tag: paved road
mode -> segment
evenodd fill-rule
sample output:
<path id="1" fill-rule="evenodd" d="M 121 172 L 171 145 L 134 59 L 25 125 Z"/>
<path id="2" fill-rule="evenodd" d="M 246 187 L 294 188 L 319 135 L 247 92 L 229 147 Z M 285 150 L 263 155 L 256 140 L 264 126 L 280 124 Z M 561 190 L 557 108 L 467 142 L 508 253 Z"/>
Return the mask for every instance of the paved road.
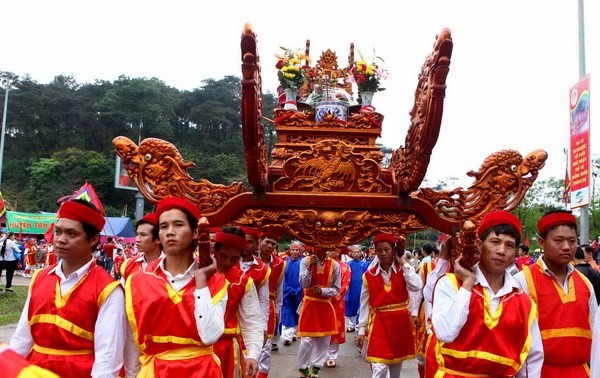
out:
<path id="1" fill-rule="evenodd" d="M 337 366 L 333 368 L 324 367 L 319 376 L 321 378 L 363 378 L 371 376 L 369 364 L 364 361 L 359 355 L 354 343 L 354 332 L 347 335 L 347 341 L 340 346 L 340 353 L 336 364 Z M 292 378 L 299 377 L 297 366 L 297 356 L 299 340 L 290 346 L 283 346 L 283 342 L 280 342 L 279 351 L 272 351 L 273 364 L 269 377 L 288 377 Z M 405 361 L 403 365 L 402 378 L 418 378 L 417 365 L 416 360 Z"/>
<path id="2" fill-rule="evenodd" d="M 364 361 L 360 357 L 354 344 L 354 339 L 355 333 L 348 333 L 346 343 L 341 345 L 336 368 L 330 368 L 324 367 L 322 371 L 319 375 L 320 378 L 360 378 L 371 377 L 369 364 Z M 297 366 L 297 356 L 299 341 L 295 341 L 291 346 L 285 346 L 280 342 L 278 351 L 272 351 L 272 370 L 269 377 L 280 378 L 292 378 L 299 377 Z M 404 362 L 402 376 L 404 378 L 418 378 L 417 365 L 416 360 L 411 360 Z M 4 326 L 0 326 L 0 342 L 8 343 L 14 332 L 17 324 L 12 324 Z M 13 280 L 13 285 L 18 286 L 28 286 L 30 279 L 19 276 L 15 276 Z M 1 281 L 3 288 L 4 276 Z"/>

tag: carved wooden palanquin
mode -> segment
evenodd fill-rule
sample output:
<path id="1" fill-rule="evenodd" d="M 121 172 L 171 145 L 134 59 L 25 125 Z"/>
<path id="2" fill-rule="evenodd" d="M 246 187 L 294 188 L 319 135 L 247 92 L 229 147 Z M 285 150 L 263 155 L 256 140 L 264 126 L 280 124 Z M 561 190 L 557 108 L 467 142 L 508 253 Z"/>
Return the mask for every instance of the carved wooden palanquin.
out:
<path id="1" fill-rule="evenodd" d="M 498 209 L 511 210 L 518 205 L 544 165 L 548 154 L 542 150 L 536 150 L 524 157 L 515 150 L 504 150 L 490 154 L 478 170 L 466 173 L 475 180 L 468 189 L 438 190 L 421 187 L 440 130 L 446 84 L 453 44 L 449 30 L 444 29 L 436 39 L 432 53 L 427 57 L 418 77 L 414 106 L 410 113 L 410 126 L 404 144 L 394 151 L 389 166 L 383 167 L 383 154 L 375 142 L 381 134 L 384 115 L 352 106 L 346 123 L 331 118 L 316 124 L 311 109 L 300 106 L 298 111 L 279 108 L 274 111 L 277 139 L 269 161 L 263 130 L 261 69 L 256 36 L 250 27 L 246 27 L 241 38 L 242 64 L 242 91 L 241 116 L 249 189 L 239 182 L 226 185 L 213 184 L 203 179 L 195 180 L 186 172 L 194 163 L 186 162 L 171 143 L 153 138 L 144 139 L 138 146 L 126 137 L 115 137 L 114 146 L 130 176 L 146 199 L 155 202 L 167 196 L 183 196 L 197 204 L 208 221 L 203 227 L 233 224 L 253 227 L 280 234 L 286 234 L 315 247 L 340 247 L 356 243 L 378 232 L 392 233 L 398 237 L 430 228 L 451 234 L 461 230 L 465 220 L 476 224 L 489 211 Z M 319 60 L 329 59 L 329 68 L 336 67 L 336 75 L 344 73 L 330 57 L 338 58 L 328 50 Z M 322 64 L 311 68 L 317 74 L 323 73 Z M 353 60 L 353 45 L 348 60 Z"/>

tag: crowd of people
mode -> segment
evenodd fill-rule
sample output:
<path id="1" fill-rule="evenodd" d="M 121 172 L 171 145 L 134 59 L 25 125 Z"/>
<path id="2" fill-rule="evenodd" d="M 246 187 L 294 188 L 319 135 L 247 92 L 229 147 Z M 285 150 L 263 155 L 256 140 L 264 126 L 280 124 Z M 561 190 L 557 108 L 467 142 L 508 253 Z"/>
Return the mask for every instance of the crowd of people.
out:
<path id="1" fill-rule="evenodd" d="M 155 213 L 146 214 L 136 225 L 136 244 L 129 246 L 111 238 L 101 245 L 99 233 L 105 220 L 93 204 L 75 199 L 63 203 L 58 211 L 51 251 L 59 260 L 33 271 L 30 290 L 9 349 L 27 358 L 28 364 L 64 377 L 268 377 L 272 367 L 272 352 L 298 341 L 297 376 L 317 378 L 323 369 L 336 367 L 340 345 L 352 334 L 357 353 L 371 366 L 372 378 L 400 378 L 404 360 L 417 359 L 420 377 L 599 377 L 600 322 L 595 316 L 598 306 L 596 294 L 600 281 L 594 246 L 578 244 L 575 216 L 566 211 L 549 212 L 538 221 L 539 244 L 544 253 L 535 260 L 521 241 L 522 227 L 517 217 L 506 211 L 491 212 L 482 219 L 477 230 L 477 253 L 473 256 L 456 255 L 455 237 L 445 236 L 414 251 L 398 250 L 395 236 L 376 232 L 368 248 L 358 245 L 336 248 L 320 248 L 293 241 L 281 252 L 279 234 L 246 227 L 227 226 L 210 229 L 210 256 L 200 256 L 197 248 L 199 209 L 188 200 L 173 197 L 160 200 Z M 13 252 L 12 234 L 3 241 L 0 257 Z M 5 363 L 0 352 L 0 372 Z"/>

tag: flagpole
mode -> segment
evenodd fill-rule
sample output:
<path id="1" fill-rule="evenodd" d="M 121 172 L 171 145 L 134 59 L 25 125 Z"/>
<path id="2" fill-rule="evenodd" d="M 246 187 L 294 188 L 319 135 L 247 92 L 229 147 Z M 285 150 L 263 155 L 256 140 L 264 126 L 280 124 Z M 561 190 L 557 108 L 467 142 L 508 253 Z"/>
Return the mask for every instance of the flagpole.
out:
<path id="1" fill-rule="evenodd" d="M 584 15 L 584 4 L 583 0 L 578 0 L 578 14 L 579 58 L 579 78 L 581 79 L 586 76 L 585 51 Z M 588 205 L 581 207 L 580 214 L 580 244 L 587 244 L 589 240 L 589 210 Z"/>

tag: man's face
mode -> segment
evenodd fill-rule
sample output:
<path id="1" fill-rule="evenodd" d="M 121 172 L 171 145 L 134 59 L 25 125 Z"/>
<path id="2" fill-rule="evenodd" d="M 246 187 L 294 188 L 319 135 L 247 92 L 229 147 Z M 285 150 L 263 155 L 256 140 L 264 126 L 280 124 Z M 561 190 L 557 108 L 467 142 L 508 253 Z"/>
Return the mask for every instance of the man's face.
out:
<path id="1" fill-rule="evenodd" d="M 146 223 L 142 223 L 137 227 L 135 241 L 137 249 L 141 253 L 145 253 L 152 252 L 155 248 L 160 246 L 160 241 L 157 239 L 153 239 L 152 231 L 155 227 L 153 225 Z"/>
<path id="2" fill-rule="evenodd" d="M 209 239 L 210 251 L 213 252 L 214 252 L 214 247 L 216 240 L 216 233 L 209 233 Z"/>
<path id="3" fill-rule="evenodd" d="M 174 255 L 189 254 L 192 252 L 193 242 L 197 236 L 197 231 L 191 229 L 191 228 L 186 215 L 182 210 L 175 208 L 164 212 L 160 215 L 159 222 L 159 240 L 163 247 L 163 250 L 166 255 Z"/>
<path id="4" fill-rule="evenodd" d="M 245 256 L 254 255 L 255 255 L 258 249 L 258 245 L 256 237 L 254 235 L 246 234 L 246 239 L 248 244 L 246 250 L 245 248 L 244 254 Z"/>
<path id="5" fill-rule="evenodd" d="M 479 265 L 484 273 L 490 273 L 499 274 L 504 272 L 514 261 L 516 253 L 516 240 L 513 236 L 502 234 L 498 235 L 494 232 L 491 232 L 484 241 L 478 240 L 477 242 L 480 250 Z"/>
<path id="6" fill-rule="evenodd" d="M 67 261 L 77 261 L 91 258 L 92 247 L 98 242 L 99 238 L 97 234 L 89 240 L 88 239 L 81 222 L 65 218 L 61 218 L 55 223 L 54 234 L 54 245 L 57 256 Z"/>
<path id="7" fill-rule="evenodd" d="M 271 254 L 274 252 L 277 245 L 277 241 L 274 239 L 268 237 L 264 237 L 261 241 L 259 245 L 261 252 Z"/>
<path id="8" fill-rule="evenodd" d="M 335 260 L 338 260 L 340 256 L 340 251 L 337 249 L 330 249 L 332 250 L 328 250 L 327 253 L 329 257 Z"/>
<path id="9" fill-rule="evenodd" d="M 217 266 L 218 270 L 222 272 L 226 272 L 234 266 L 239 263 L 241 256 L 241 250 L 239 249 L 228 247 L 222 247 L 219 251 L 215 251 L 214 255 L 217 262 Z"/>
<path id="10" fill-rule="evenodd" d="M 577 248 L 577 235 L 576 230 L 566 226 L 562 225 L 549 232 L 545 239 L 540 238 L 539 243 L 544 252 L 544 259 L 558 265 L 565 265 L 570 263 L 574 256 Z"/>
<path id="11" fill-rule="evenodd" d="M 358 261 L 362 256 L 362 254 L 360 250 L 358 249 L 354 249 L 350 251 L 350 255 L 353 260 Z"/>
<path id="12" fill-rule="evenodd" d="M 379 260 L 381 265 L 388 266 L 393 263 L 394 255 L 394 250 L 391 244 L 387 242 L 381 242 L 375 244 L 375 253 Z"/>
<path id="13" fill-rule="evenodd" d="M 300 248 L 296 246 L 292 246 L 291 248 L 290 246 L 290 256 L 294 259 L 300 257 L 301 253 L 301 252 Z"/>

